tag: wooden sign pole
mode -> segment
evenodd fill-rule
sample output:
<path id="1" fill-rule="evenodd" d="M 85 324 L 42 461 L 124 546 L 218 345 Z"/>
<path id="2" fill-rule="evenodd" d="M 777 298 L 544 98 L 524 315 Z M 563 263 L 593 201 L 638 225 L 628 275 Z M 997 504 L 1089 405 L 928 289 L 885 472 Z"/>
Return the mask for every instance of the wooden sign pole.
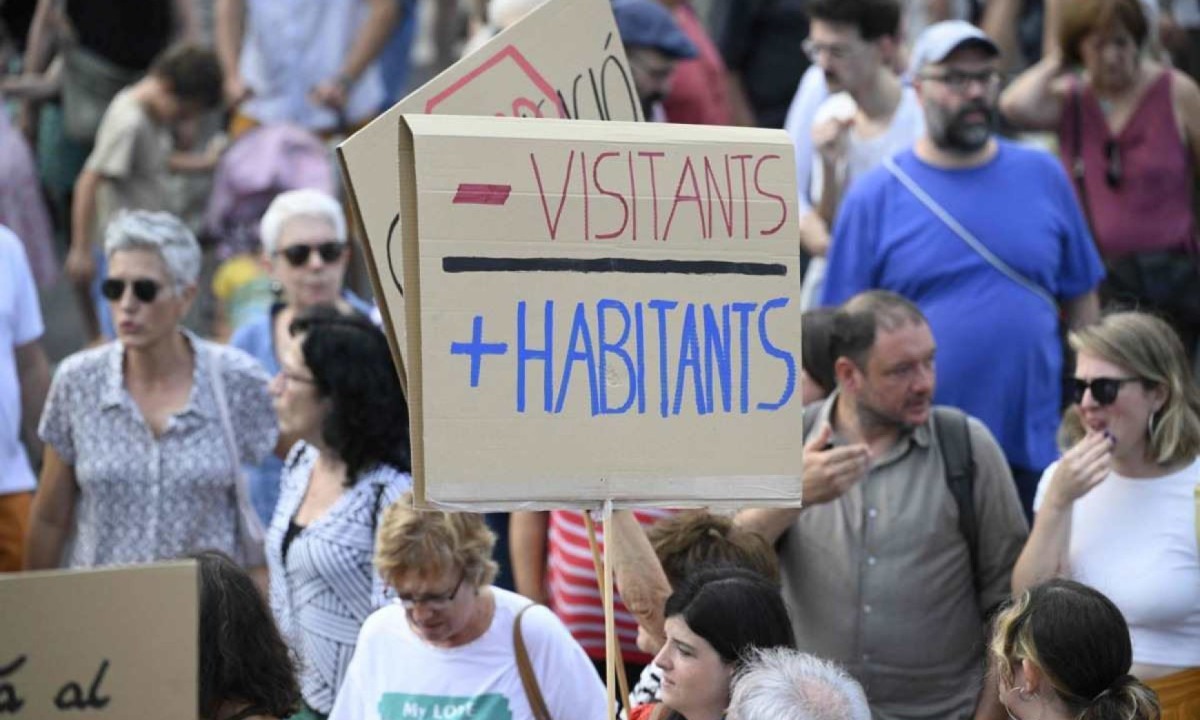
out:
<path id="1" fill-rule="evenodd" d="M 617 660 L 621 661 L 622 668 L 616 675 L 622 706 L 626 709 L 626 713 L 630 712 L 630 699 L 629 682 L 624 670 L 623 657 L 619 642 L 616 642 L 615 623 L 615 611 L 613 607 L 613 598 L 611 573 L 606 571 L 609 565 L 606 560 L 602 559 L 594 523 L 589 512 L 584 510 L 583 515 L 597 581 L 598 588 L 603 599 L 606 622 L 606 655 L 610 666 Z M 607 501 L 607 518 L 611 520 L 611 501 Z M 608 686 L 610 693 L 613 687 L 611 673 L 608 674 Z M 608 619 L 612 615 L 613 623 L 609 626 Z M 607 542 L 604 549 L 607 556 Z"/>

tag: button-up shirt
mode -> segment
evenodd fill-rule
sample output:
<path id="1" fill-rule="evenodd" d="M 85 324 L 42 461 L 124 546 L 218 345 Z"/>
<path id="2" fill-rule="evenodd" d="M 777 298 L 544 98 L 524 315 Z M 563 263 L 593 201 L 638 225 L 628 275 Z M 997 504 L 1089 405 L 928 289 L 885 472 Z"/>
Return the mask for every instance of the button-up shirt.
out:
<path id="1" fill-rule="evenodd" d="M 317 84 L 334 81 L 369 15 L 369 5 L 363 0 L 247 0 L 244 39 L 239 62 L 240 72 L 253 93 L 240 109 L 260 123 L 292 122 L 315 131 L 338 130 L 338 118 L 333 110 L 311 102 L 309 95 Z M 385 95 L 380 68 L 377 61 L 370 64 L 349 90 L 344 119 L 352 126 L 372 117 L 381 109 Z"/>
<path id="2" fill-rule="evenodd" d="M 877 720 L 944 720 L 970 717 L 975 709 L 984 667 L 985 628 L 983 614 L 1009 596 L 1012 569 L 1027 536 L 1027 527 L 1004 456 L 985 426 L 970 418 L 969 435 L 975 468 L 974 495 L 978 533 L 978 584 L 974 578 L 969 547 L 958 526 L 958 508 L 946 482 L 943 457 L 934 433 L 931 419 L 900 438 L 872 467 L 867 476 L 834 502 L 806 507 L 782 540 L 780 561 L 799 649 L 842 663 L 863 685 Z M 823 407 L 813 432 L 830 420 L 837 401 L 836 393 Z"/>
<path id="3" fill-rule="evenodd" d="M 75 533 L 63 563 L 70 568 L 149 562 L 175 558 L 204 549 L 217 549 L 238 557 L 236 479 L 240 467 L 235 466 L 222 424 L 209 369 L 215 361 L 222 378 L 240 461 L 257 462 L 275 445 L 278 427 L 267 390 L 267 377 L 256 361 L 241 351 L 210 343 L 185 332 L 195 359 L 190 395 L 184 408 L 170 417 L 160 436 L 155 436 L 125 386 L 123 371 L 124 347 L 117 341 L 67 358 L 56 371 L 38 433 L 73 470 L 78 491 L 74 511 Z"/>

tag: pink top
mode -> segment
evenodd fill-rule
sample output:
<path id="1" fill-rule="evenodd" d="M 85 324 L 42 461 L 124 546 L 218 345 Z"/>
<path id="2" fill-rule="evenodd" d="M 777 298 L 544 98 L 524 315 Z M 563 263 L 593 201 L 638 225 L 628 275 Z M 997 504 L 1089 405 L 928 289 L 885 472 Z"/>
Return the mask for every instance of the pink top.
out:
<path id="1" fill-rule="evenodd" d="M 1090 87 L 1076 84 L 1077 91 L 1066 100 L 1059 130 L 1061 156 L 1068 173 L 1072 172 L 1076 150 L 1076 127 L 1080 130 L 1079 150 L 1084 162 L 1085 199 L 1096 241 L 1102 255 L 1109 259 L 1137 252 L 1191 248 L 1196 227 L 1192 206 L 1194 175 L 1193 160 L 1180 134 L 1173 109 L 1171 90 L 1171 70 L 1166 70 L 1151 84 L 1123 129 L 1114 136 L 1110 131 L 1099 102 Z"/>

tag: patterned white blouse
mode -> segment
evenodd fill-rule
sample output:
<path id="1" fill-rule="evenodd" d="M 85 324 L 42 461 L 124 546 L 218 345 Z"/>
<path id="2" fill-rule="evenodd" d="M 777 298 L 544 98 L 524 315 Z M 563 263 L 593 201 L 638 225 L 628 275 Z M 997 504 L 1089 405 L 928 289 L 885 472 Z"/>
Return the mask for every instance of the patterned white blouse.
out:
<path id="1" fill-rule="evenodd" d="M 343 494 L 326 513 L 293 537 L 284 556 L 284 542 L 290 524 L 304 498 L 319 452 L 301 440 L 289 452 L 282 477 L 280 497 L 266 539 L 266 552 L 270 581 L 270 605 L 282 633 L 299 658 L 301 691 L 306 703 L 317 712 L 328 715 L 352 657 L 362 623 L 370 613 L 387 602 L 387 585 L 373 568 L 375 532 L 385 509 L 411 487 L 411 476 L 386 465 L 378 466 L 361 474 L 356 483 Z"/>
<path id="2" fill-rule="evenodd" d="M 237 449 L 243 462 L 256 463 L 276 444 L 278 429 L 267 388 L 268 378 L 255 359 L 238 350 L 204 341 L 184 331 L 195 357 L 192 387 L 186 408 L 170 417 L 161 436 L 156 438 L 123 384 L 123 346 L 117 341 L 69 356 L 55 372 L 38 433 L 74 471 L 79 491 L 74 510 L 75 531 L 64 554 L 64 565 L 71 568 L 143 563 L 176 558 L 201 550 L 216 549 L 238 558 L 236 476 L 222 425 L 209 369 L 215 361 L 224 382 Z"/>

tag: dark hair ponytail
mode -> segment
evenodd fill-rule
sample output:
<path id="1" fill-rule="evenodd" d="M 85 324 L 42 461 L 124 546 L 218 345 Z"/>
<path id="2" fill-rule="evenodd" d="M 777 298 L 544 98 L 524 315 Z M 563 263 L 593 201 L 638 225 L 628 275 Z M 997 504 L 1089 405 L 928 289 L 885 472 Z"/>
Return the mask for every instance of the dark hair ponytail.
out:
<path id="1" fill-rule="evenodd" d="M 1159 720 L 1161 714 L 1157 695 L 1134 676 L 1126 674 L 1118 678 L 1108 687 L 1087 702 L 1086 706 L 1078 716 L 1080 720 Z"/>

